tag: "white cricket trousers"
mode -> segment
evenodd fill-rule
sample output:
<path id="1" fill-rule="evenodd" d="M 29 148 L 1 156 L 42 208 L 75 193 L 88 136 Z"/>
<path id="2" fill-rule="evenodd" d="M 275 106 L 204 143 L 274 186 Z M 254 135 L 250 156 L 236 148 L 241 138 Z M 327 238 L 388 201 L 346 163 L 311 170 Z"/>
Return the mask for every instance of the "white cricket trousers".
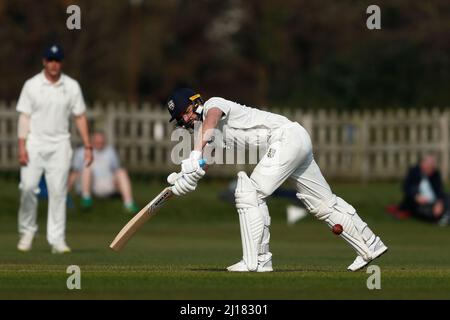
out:
<path id="1" fill-rule="evenodd" d="M 27 165 L 22 167 L 20 172 L 21 178 L 20 186 L 21 192 L 20 207 L 18 215 L 18 228 L 21 235 L 28 233 L 34 234 L 38 231 L 37 218 L 37 197 L 39 182 L 42 175 L 44 173 L 48 191 L 49 202 L 48 206 L 47 229 L 47 240 L 50 245 L 58 244 L 65 241 L 66 210 L 67 182 L 71 159 L 73 151 L 69 140 L 65 140 L 57 143 L 39 143 L 27 141 L 26 148 L 28 153 L 29 161 Z"/>
<path id="2" fill-rule="evenodd" d="M 299 199 L 303 195 L 309 195 L 308 199 L 312 199 L 313 203 L 304 203 L 309 207 L 317 207 L 323 202 L 329 201 L 333 196 L 330 186 L 326 181 L 321 172 L 313 157 L 312 146 L 311 139 L 307 131 L 297 122 L 292 122 L 274 131 L 269 142 L 269 147 L 267 151 L 255 168 L 250 178 L 254 183 L 257 190 L 260 201 L 263 202 L 265 198 L 273 193 L 285 181 L 289 178 L 295 181 Z"/>

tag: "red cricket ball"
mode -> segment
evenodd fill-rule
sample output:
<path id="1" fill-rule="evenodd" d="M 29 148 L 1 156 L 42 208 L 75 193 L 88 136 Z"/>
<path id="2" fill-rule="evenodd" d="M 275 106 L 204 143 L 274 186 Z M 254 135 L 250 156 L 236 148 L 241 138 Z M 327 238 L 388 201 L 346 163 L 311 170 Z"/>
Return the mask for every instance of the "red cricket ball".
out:
<path id="1" fill-rule="evenodd" d="M 332 232 L 337 235 L 339 235 L 343 232 L 343 228 L 342 225 L 338 224 L 335 224 L 332 228 Z"/>

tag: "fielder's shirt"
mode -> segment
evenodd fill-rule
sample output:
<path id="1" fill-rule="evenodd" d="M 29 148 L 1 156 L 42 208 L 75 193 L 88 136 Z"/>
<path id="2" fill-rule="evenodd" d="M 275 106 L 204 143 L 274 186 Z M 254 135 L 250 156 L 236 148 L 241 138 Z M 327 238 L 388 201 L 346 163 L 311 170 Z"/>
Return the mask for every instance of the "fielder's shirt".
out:
<path id="1" fill-rule="evenodd" d="M 70 138 L 69 125 L 69 120 L 71 115 L 79 116 L 85 112 L 86 108 L 80 87 L 77 81 L 62 73 L 57 83 L 52 83 L 47 79 L 43 71 L 26 81 L 22 89 L 17 105 L 16 110 L 30 116 L 30 131 L 27 138 L 30 142 L 37 143 L 56 143 Z"/>

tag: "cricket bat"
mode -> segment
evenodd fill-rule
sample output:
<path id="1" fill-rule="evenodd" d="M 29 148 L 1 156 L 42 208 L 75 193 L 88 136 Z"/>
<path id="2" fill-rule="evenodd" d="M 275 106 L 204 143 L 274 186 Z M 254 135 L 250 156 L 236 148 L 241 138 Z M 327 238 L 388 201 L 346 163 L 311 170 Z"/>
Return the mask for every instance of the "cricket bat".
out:
<path id="1" fill-rule="evenodd" d="M 111 243 L 110 248 L 117 252 L 121 250 L 131 238 L 139 229 L 143 224 L 156 214 L 156 213 L 173 194 L 171 188 L 172 187 L 166 187 L 152 200 L 142 209 L 124 226 Z M 206 165 L 206 160 L 202 159 L 198 161 L 202 168 Z"/>
<path id="2" fill-rule="evenodd" d="M 116 251 L 120 251 L 130 239 L 138 230 L 141 226 L 153 216 L 173 194 L 171 188 L 172 187 L 167 187 L 142 209 L 125 225 L 117 235 L 110 245 L 110 248 Z"/>

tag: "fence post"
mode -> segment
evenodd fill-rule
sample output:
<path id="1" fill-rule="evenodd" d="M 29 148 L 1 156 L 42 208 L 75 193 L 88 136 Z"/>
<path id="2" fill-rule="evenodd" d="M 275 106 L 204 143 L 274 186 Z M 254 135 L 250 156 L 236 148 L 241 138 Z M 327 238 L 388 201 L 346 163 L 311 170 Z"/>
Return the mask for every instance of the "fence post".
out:
<path id="1" fill-rule="evenodd" d="M 442 175 L 444 182 L 448 182 L 449 174 L 449 163 L 448 165 L 449 159 L 449 115 L 448 110 L 444 110 L 440 118 L 441 136 L 440 151 L 441 149 L 441 169 Z"/>
<path id="2" fill-rule="evenodd" d="M 369 119 L 371 112 L 367 111 L 360 113 L 358 110 L 359 118 L 360 136 L 359 143 L 360 161 L 361 168 L 360 166 L 361 172 L 361 180 L 364 184 L 369 180 L 370 176 L 370 168 L 369 164 L 370 157 L 368 148 L 369 140 Z"/>
<path id="3" fill-rule="evenodd" d="M 115 106 L 113 102 L 110 102 L 105 105 L 104 111 L 105 115 L 105 123 L 104 130 L 108 140 L 111 145 L 116 146 L 115 131 L 114 124 L 116 112 L 115 111 Z"/>

